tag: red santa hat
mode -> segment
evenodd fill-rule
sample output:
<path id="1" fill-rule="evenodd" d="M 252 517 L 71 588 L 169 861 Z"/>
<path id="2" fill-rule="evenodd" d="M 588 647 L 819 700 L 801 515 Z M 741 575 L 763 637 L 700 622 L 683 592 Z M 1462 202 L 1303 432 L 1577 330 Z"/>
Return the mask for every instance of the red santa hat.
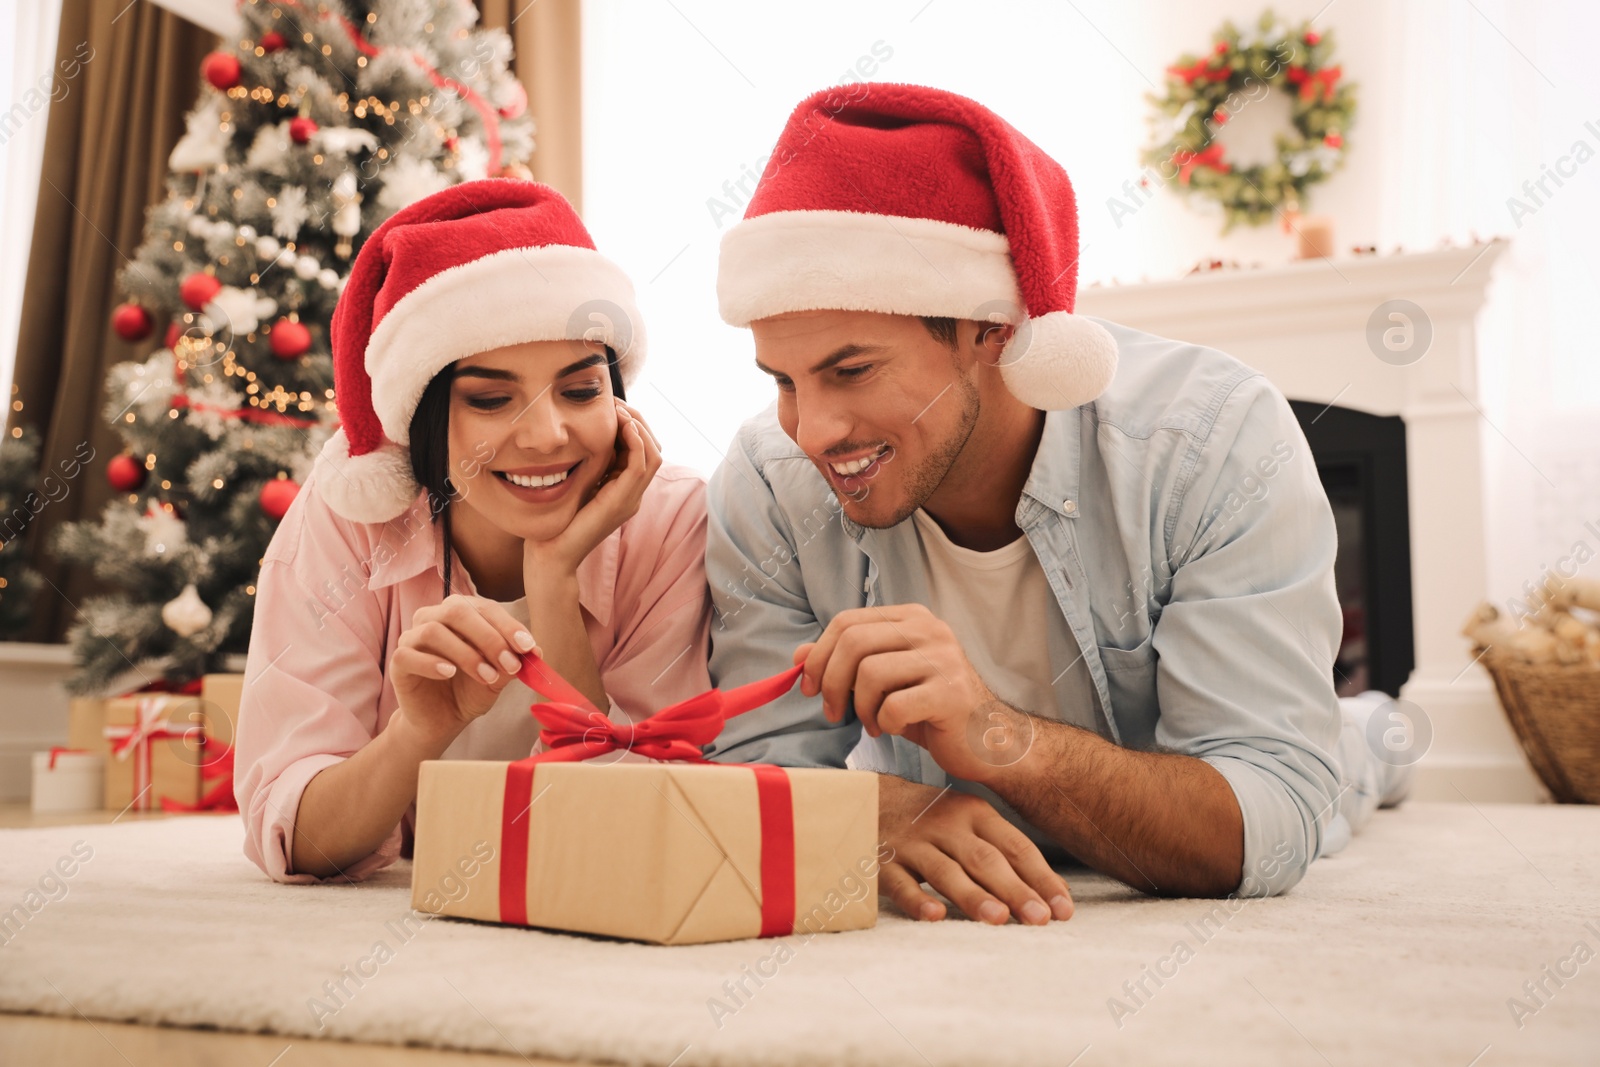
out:
<path id="1" fill-rule="evenodd" d="M 735 327 L 786 312 L 832 309 L 1001 322 L 1017 326 L 1001 358 L 1002 377 L 1013 394 L 1037 409 L 1065 409 L 1093 401 L 1112 380 L 1117 361 L 1117 344 L 1102 326 L 1074 314 L 1079 237 L 1074 192 L 1063 168 L 1000 117 L 973 101 L 945 91 L 910 85 L 870 83 L 822 91 L 803 101 L 789 118 L 742 219 L 722 238 L 718 290 L 721 316 Z"/>
<path id="2" fill-rule="evenodd" d="M 456 185 L 410 205 L 385 221 L 362 247 L 334 313 L 330 331 L 340 428 L 328 441 L 317 460 L 317 490 L 337 513 L 356 522 L 384 522 L 401 514 L 419 494 L 409 458 L 409 424 L 428 382 L 447 365 L 478 352 L 533 341 L 586 340 L 611 347 L 625 385 L 636 375 L 645 355 L 645 337 L 630 281 L 621 269 L 601 255 L 571 206 L 555 189 L 531 181 L 489 179 Z"/>

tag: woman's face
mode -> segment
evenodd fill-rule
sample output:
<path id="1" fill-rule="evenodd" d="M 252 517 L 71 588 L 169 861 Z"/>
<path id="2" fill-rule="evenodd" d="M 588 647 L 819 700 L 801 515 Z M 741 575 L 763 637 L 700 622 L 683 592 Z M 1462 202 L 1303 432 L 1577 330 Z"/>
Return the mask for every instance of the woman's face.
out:
<path id="1" fill-rule="evenodd" d="M 614 461 L 618 419 L 603 345 L 585 342 L 554 341 L 525 343 L 475 354 L 457 362 L 451 388 L 449 418 L 450 479 L 464 505 L 509 534 L 525 540 L 547 541 L 564 531 L 579 508 L 593 496 Z"/>

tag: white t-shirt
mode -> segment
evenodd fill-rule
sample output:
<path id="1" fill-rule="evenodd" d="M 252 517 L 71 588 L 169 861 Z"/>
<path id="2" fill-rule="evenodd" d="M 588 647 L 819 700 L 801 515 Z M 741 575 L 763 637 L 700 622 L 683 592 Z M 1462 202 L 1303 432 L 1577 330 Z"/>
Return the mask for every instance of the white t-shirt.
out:
<path id="1" fill-rule="evenodd" d="M 968 549 L 953 543 L 930 515 L 920 508 L 912 515 L 923 553 L 929 610 L 950 626 L 979 677 L 1006 704 L 1037 716 L 1060 721 L 1062 701 L 1083 711 L 1074 717 L 1092 723 L 1096 704 L 1093 687 L 1081 659 L 1057 676 L 1051 662 L 1048 640 L 1050 611 L 1055 610 L 1055 598 L 1039 559 L 1025 535 L 998 549 L 986 552 Z M 1034 840 L 1052 863 L 1065 860 L 1067 855 L 1041 832 L 1032 827 L 990 789 L 964 780 L 951 779 L 951 788 L 981 796 Z M 864 736 L 846 765 L 865 770 L 894 771 L 887 736 L 872 740 Z"/>

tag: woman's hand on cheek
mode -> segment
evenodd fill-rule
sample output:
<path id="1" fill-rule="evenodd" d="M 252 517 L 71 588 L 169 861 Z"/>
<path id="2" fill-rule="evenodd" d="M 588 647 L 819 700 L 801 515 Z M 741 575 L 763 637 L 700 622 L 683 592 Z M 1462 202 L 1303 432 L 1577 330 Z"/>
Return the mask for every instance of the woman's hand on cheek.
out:
<path id="1" fill-rule="evenodd" d="M 453 739 L 468 723 L 486 713 L 521 666 L 522 654 L 538 650 L 532 634 L 498 604 L 482 598 L 453 594 L 438 605 L 417 610 L 410 628 L 403 632 L 387 668 L 405 722 L 427 738 Z"/>
<path id="2" fill-rule="evenodd" d="M 616 461 L 601 481 L 593 497 L 580 506 L 570 523 L 558 536 L 546 541 L 525 541 L 524 546 L 525 581 L 532 581 L 536 575 L 572 575 L 582 561 L 608 536 L 637 513 L 647 487 L 661 466 L 662 456 L 654 435 L 637 411 L 620 400 L 613 399 L 617 412 Z"/>

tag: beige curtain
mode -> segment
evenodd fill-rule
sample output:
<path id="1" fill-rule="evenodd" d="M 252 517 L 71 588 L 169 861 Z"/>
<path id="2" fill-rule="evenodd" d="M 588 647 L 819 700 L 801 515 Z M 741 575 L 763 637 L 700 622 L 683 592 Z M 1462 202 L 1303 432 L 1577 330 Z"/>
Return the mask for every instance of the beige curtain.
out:
<path id="1" fill-rule="evenodd" d="M 134 346 L 123 342 L 109 328 L 109 312 L 119 299 L 114 276 L 141 243 L 146 209 L 164 198 L 168 154 L 184 130 L 184 117 L 199 93 L 199 62 L 215 45 L 215 36 L 144 0 L 64 0 L 55 71 L 77 70 L 50 106 L 41 181 L 24 291 L 15 376 L 22 414 L 11 418 L 41 431 L 41 470 L 60 471 L 86 441 L 94 448 L 95 460 L 81 469 L 62 498 L 49 501 L 26 534 L 33 563 L 56 588 L 45 587 L 32 624 L 20 640 L 60 641 L 77 616 L 76 605 L 95 588 L 91 574 L 70 572 L 43 550 L 62 522 L 97 518 L 112 494 L 102 474 L 107 460 L 121 450 L 121 440 L 102 420 L 105 377 L 110 366 L 154 348 L 158 337 Z"/>
<path id="2" fill-rule="evenodd" d="M 507 29 L 514 46 L 513 68 L 529 96 L 529 109 L 535 123 L 536 150 L 529 164 L 535 178 L 558 189 L 582 215 L 581 72 L 581 0 L 477 0 L 483 26 Z"/>

